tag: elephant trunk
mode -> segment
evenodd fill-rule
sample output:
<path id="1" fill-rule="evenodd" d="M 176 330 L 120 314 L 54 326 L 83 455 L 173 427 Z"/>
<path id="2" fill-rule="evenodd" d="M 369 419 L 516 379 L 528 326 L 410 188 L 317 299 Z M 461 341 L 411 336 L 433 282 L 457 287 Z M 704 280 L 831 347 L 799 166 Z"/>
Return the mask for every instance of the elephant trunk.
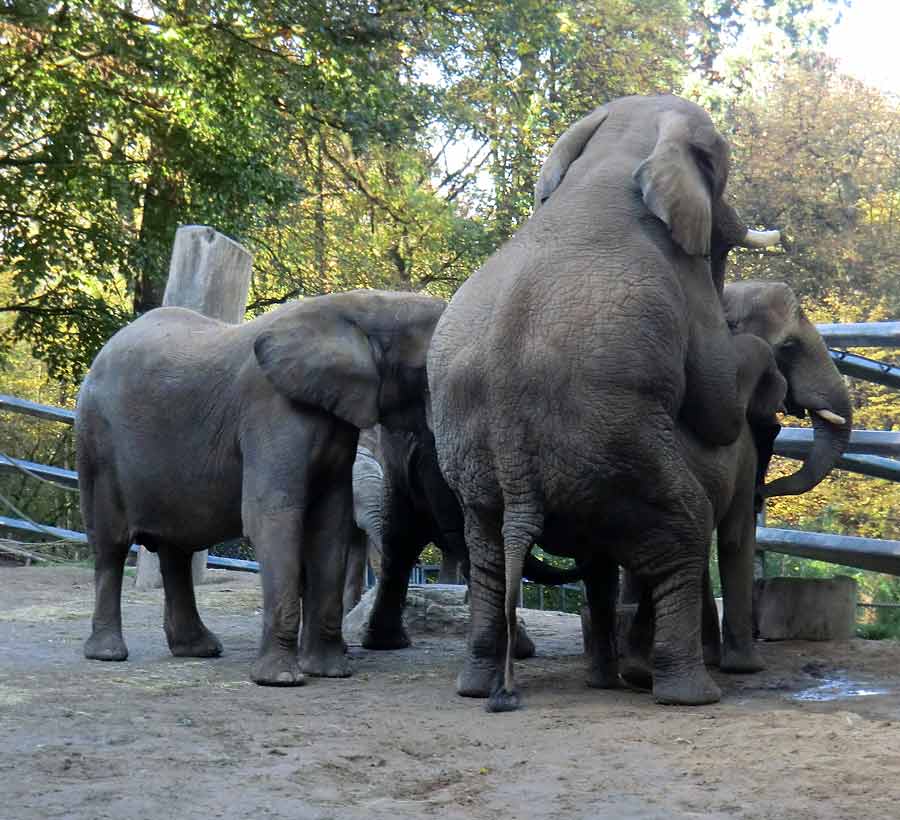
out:
<path id="1" fill-rule="evenodd" d="M 584 578 L 584 569 L 578 566 L 567 569 L 555 567 L 544 561 L 539 559 L 529 552 L 525 558 L 523 575 L 532 582 L 547 585 L 557 585 L 576 582 Z"/>
<path id="2" fill-rule="evenodd" d="M 852 414 L 849 396 L 842 379 L 829 359 L 829 375 L 823 389 L 822 370 L 819 371 L 818 387 L 814 390 L 811 384 L 797 384 L 789 377 L 790 388 L 787 403 L 789 409 L 793 406 L 807 410 L 812 420 L 814 431 L 813 445 L 801 468 L 793 474 L 777 479 L 766 485 L 763 491 L 764 496 L 794 495 L 804 493 L 819 484 L 832 469 L 848 446 L 852 425 Z M 828 355 L 822 342 L 823 354 Z"/>

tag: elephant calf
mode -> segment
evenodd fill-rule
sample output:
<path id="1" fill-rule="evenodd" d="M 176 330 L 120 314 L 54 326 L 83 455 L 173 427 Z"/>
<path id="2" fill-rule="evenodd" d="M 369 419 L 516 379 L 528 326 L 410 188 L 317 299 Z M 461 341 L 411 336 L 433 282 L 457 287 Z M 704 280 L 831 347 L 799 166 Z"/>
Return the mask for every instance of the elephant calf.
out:
<path id="1" fill-rule="evenodd" d="M 455 559 L 467 581 L 469 577 L 469 555 L 463 535 L 463 516 L 459 503 L 446 483 L 439 469 L 433 435 L 425 424 L 414 430 L 389 430 L 382 426 L 362 433 L 354 473 L 354 504 L 357 525 L 366 532 L 370 553 L 377 553 L 379 582 L 373 607 L 361 642 L 365 648 L 376 650 L 400 649 L 410 646 L 410 639 L 402 623 L 411 571 L 423 550 L 432 542 L 439 547 L 444 557 Z M 578 571 L 558 570 L 529 555 L 526 559 L 524 573 L 531 581 L 547 584 L 566 583 L 580 578 Z M 514 655 L 519 659 L 531 657 L 536 650 L 520 621 Z M 364 552 L 358 548 L 354 574 L 361 578 Z"/>
<path id="2" fill-rule="evenodd" d="M 162 308 L 149 312 L 118 332 L 99 353 L 81 389 L 76 418 L 78 467 L 84 522 L 96 555 L 94 628 L 85 646 L 86 658 L 124 661 L 128 653 L 122 634 L 120 597 L 124 563 L 132 541 L 159 553 L 165 591 L 164 628 L 172 653 L 179 656 L 209 657 L 221 654 L 220 640 L 204 626 L 197 611 L 190 572 L 191 552 L 244 533 L 252 541 L 260 561 L 264 608 L 262 643 L 250 677 L 259 684 L 299 685 L 305 673 L 326 676 L 349 675 L 341 637 L 341 597 L 347 548 L 353 536 L 351 472 L 360 428 L 424 423 L 425 352 L 445 302 L 430 297 L 373 291 L 357 291 L 295 301 L 243 325 L 227 325 L 182 308 Z M 298 657 L 301 587 L 303 591 L 302 655 Z"/>

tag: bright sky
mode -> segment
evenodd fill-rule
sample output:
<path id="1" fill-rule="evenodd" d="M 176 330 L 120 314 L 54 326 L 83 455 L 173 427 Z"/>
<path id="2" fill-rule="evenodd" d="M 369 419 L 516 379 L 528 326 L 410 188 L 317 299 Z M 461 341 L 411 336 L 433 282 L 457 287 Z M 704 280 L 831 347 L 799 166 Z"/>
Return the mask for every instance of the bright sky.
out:
<path id="1" fill-rule="evenodd" d="M 828 53 L 840 60 L 842 71 L 883 90 L 900 94 L 900 48 L 896 39 L 900 31 L 900 0 L 852 0 L 851 8 L 844 10 L 841 22 L 832 29 L 827 48 Z"/>

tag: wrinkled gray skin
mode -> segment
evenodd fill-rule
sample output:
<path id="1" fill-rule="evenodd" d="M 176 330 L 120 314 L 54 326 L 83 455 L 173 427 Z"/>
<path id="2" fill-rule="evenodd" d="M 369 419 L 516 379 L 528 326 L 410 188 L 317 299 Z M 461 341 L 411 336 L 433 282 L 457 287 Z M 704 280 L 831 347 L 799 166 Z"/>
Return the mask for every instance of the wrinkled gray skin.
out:
<path id="1" fill-rule="evenodd" d="M 347 549 L 354 532 L 351 475 L 360 427 L 422 424 L 425 353 L 443 301 L 409 294 L 357 291 L 292 302 L 243 325 L 227 325 L 182 308 L 161 308 L 147 313 L 116 334 L 98 354 L 80 392 L 76 422 L 81 508 L 95 555 L 96 599 L 92 633 L 85 645 L 85 656 L 102 660 L 124 660 L 128 653 L 122 634 L 120 599 L 123 569 L 130 543 L 138 542 L 159 553 L 165 591 L 164 627 L 171 651 L 178 656 L 219 656 L 222 644 L 203 624 L 196 608 L 190 570 L 191 552 L 242 534 L 252 541 L 260 562 L 264 609 L 262 642 L 250 677 L 259 684 L 299 685 L 304 675 L 344 676 L 350 673 L 341 638 L 341 600 Z M 302 654 L 297 651 L 303 590 Z"/>
<path id="2" fill-rule="evenodd" d="M 846 448 L 853 423 L 849 393 L 819 333 L 804 314 L 792 290 L 783 283 L 745 281 L 729 285 L 724 290 L 723 302 L 728 322 L 735 332 L 751 333 L 771 347 L 780 377 L 761 380 L 748 409 L 747 422 L 735 444 L 725 447 L 703 446 L 686 426 L 679 427 L 679 439 L 688 465 L 706 490 L 713 506 L 724 606 L 720 669 L 727 672 L 745 673 L 763 670 L 764 664 L 752 641 L 753 556 L 756 548 L 755 529 L 758 497 L 801 493 L 813 488 L 828 474 Z M 763 485 L 774 439 L 780 428 L 768 409 L 777 405 L 783 385 L 787 390 L 785 405 L 794 416 L 809 415 L 815 425 L 815 442 L 803 466 L 794 474 Z M 645 589 L 621 671 L 628 682 L 645 687 L 649 684 L 650 670 L 647 660 L 652 643 L 652 609 Z M 707 581 L 704 616 L 704 643 L 709 647 L 708 660 L 717 660 L 718 620 Z M 843 418 L 844 424 L 824 419 L 815 411 L 824 411 Z"/>
<path id="3" fill-rule="evenodd" d="M 353 465 L 352 476 L 354 521 L 358 532 L 352 543 L 348 556 L 347 572 L 345 581 L 343 610 L 345 615 L 357 605 L 364 591 L 367 567 L 370 563 L 377 576 L 381 574 L 382 508 L 382 491 L 384 480 L 383 468 L 376 455 L 378 448 L 377 427 L 360 431 L 356 457 Z"/>
<path id="4" fill-rule="evenodd" d="M 737 365 L 742 357 L 763 373 L 772 359 L 767 347 L 745 334 L 733 338 L 724 319 L 715 279 L 719 244 L 737 245 L 747 231 L 723 197 L 728 167 L 728 147 L 702 108 L 673 96 L 617 99 L 575 124 L 557 141 L 535 189 L 538 207 L 531 219 L 458 290 L 436 329 L 427 360 L 434 430 L 441 471 L 462 502 L 471 563 L 472 618 L 467 657 L 456 688 L 462 696 L 489 697 L 490 710 L 517 707 L 511 652 L 516 594 L 525 555 L 537 539 L 551 552 L 572 556 L 591 569 L 585 580 L 589 606 L 606 598 L 617 576 L 612 564 L 623 564 L 651 586 L 655 611 L 654 696 L 663 703 L 698 704 L 717 701 L 721 694 L 704 667 L 701 650 L 701 588 L 713 523 L 712 506 L 681 452 L 676 426 L 680 420 L 708 444 L 729 445 L 740 435 L 749 397 L 738 392 Z M 613 686 L 619 681 L 615 657 L 606 655 L 588 671 L 591 686 Z M 593 623 L 595 636 L 609 633 L 608 624 Z"/>
<path id="5" fill-rule="evenodd" d="M 469 577 L 469 556 L 463 536 L 463 518 L 459 504 L 439 471 L 432 432 L 425 426 L 415 431 L 392 431 L 381 426 L 362 433 L 354 470 L 354 504 L 356 525 L 367 532 L 370 556 L 377 554 L 380 562 L 378 587 L 370 618 L 363 635 L 362 644 L 367 649 L 384 650 L 406 648 L 412 643 L 402 623 L 410 574 L 422 551 L 431 543 L 438 546 L 444 557 L 454 557 L 467 581 Z M 556 584 L 574 580 L 578 573 L 556 570 L 530 555 L 526 560 L 525 575 L 538 583 Z M 514 655 L 520 659 L 532 656 L 536 649 L 520 623 Z M 372 458 L 381 469 L 374 469 Z"/>

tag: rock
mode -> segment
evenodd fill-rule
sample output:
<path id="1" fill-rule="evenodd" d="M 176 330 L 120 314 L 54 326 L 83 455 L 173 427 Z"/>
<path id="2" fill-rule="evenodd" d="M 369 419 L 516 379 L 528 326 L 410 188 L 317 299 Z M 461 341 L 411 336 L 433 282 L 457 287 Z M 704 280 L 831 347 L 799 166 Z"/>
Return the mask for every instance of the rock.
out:
<path id="1" fill-rule="evenodd" d="M 754 594 L 755 612 L 759 637 L 765 640 L 847 640 L 853 637 L 855 630 L 857 595 L 856 580 L 846 576 L 837 576 L 830 579 L 793 578 L 783 577 L 760 579 L 755 582 Z"/>
<path id="2" fill-rule="evenodd" d="M 404 624 L 410 637 L 419 634 L 434 634 L 463 636 L 467 634 L 469 619 L 469 608 L 467 602 L 467 588 L 461 585 L 427 584 L 409 586 L 404 614 Z M 344 618 L 343 631 L 345 642 L 358 643 L 361 639 L 362 631 L 369 618 L 376 594 L 377 584 L 367 591 L 356 606 Z"/>

